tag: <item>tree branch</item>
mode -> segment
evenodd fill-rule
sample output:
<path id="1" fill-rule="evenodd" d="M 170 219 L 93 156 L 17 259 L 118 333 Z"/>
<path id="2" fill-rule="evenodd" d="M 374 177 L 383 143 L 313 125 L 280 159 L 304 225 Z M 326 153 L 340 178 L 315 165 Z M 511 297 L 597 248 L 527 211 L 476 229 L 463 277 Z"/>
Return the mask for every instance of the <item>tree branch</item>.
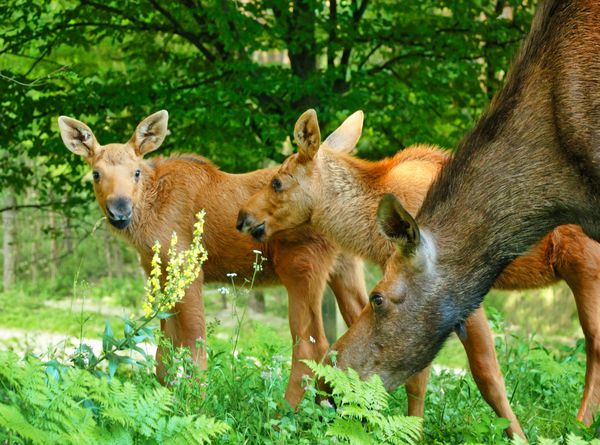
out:
<path id="1" fill-rule="evenodd" d="M 155 0 L 149 0 L 156 10 L 160 12 L 173 26 L 173 33 L 177 34 L 183 37 L 185 37 L 197 47 L 210 62 L 214 62 L 216 59 L 214 55 L 207 49 L 193 32 L 186 31 L 181 23 L 176 20 L 174 16 L 165 9 Z"/>
<path id="2" fill-rule="evenodd" d="M 64 65 L 48 74 L 39 77 L 28 83 L 21 82 L 15 79 L 0 73 L 0 78 L 13 82 L 21 86 L 28 87 L 32 87 L 37 86 L 42 84 L 41 81 L 49 78 L 53 75 L 57 73 L 61 72 L 69 68 L 71 65 Z"/>
<path id="3" fill-rule="evenodd" d="M 13 210 L 28 209 L 41 209 L 51 207 L 57 205 L 63 205 L 67 203 L 66 201 L 58 201 L 54 202 L 42 203 L 29 204 L 25 204 L 5 207 L 0 209 L 0 213 L 7 211 Z"/>
<path id="4" fill-rule="evenodd" d="M 178 28 L 157 23 L 149 23 L 138 19 L 130 15 L 126 14 L 120 9 L 109 6 L 89 0 L 82 0 L 82 4 L 88 5 L 96 9 L 111 13 L 128 20 L 132 23 L 136 25 L 138 29 L 146 31 L 158 31 L 166 33 L 171 33 L 182 37 L 187 40 L 199 49 L 204 56 L 211 62 L 215 62 L 215 56 L 205 48 L 198 36 L 190 32 Z"/>

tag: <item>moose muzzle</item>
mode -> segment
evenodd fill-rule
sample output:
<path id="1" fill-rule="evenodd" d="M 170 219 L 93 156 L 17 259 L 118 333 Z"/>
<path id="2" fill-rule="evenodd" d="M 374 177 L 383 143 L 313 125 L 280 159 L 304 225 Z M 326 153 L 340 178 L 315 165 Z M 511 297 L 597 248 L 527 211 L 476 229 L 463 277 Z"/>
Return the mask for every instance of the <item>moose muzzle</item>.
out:
<path id="1" fill-rule="evenodd" d="M 240 210 L 238 216 L 236 224 L 236 229 L 243 233 L 249 233 L 255 240 L 259 242 L 263 242 L 265 237 L 266 232 L 265 227 L 265 222 L 259 223 L 255 222 L 253 217 L 243 210 Z"/>
<path id="2" fill-rule="evenodd" d="M 106 211 L 109 222 L 115 227 L 119 229 L 124 229 L 130 224 L 133 212 L 133 204 L 131 199 L 126 197 L 116 197 L 107 199 L 106 206 Z"/>

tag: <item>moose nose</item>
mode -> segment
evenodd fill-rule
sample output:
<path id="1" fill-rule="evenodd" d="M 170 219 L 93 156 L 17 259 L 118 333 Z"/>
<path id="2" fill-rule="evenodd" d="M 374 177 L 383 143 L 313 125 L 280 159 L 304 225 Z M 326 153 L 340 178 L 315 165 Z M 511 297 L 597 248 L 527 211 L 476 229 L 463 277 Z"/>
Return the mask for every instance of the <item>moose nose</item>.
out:
<path id="1" fill-rule="evenodd" d="M 247 221 L 247 214 L 244 210 L 240 210 L 238 214 L 238 216 L 236 224 L 236 229 L 241 232 L 245 232 L 244 231 Z"/>
<path id="2" fill-rule="evenodd" d="M 118 197 L 114 198 L 111 198 L 107 200 L 106 208 L 109 221 L 112 225 L 120 229 L 125 228 L 130 222 L 132 215 L 132 209 L 133 207 L 131 199 L 124 197 Z"/>

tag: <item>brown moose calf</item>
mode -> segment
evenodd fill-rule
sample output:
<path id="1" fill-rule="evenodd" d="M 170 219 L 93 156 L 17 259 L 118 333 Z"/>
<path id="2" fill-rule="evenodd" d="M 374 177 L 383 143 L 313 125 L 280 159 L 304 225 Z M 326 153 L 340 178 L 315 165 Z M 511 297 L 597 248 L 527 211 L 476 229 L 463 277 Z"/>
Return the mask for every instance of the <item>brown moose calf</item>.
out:
<path id="1" fill-rule="evenodd" d="M 320 359 L 328 348 L 322 325 L 321 310 L 321 297 L 328 279 L 335 294 L 345 321 L 351 325 L 367 302 L 361 261 L 340 253 L 324 238 L 309 229 L 301 228 L 289 231 L 267 243 L 256 243 L 234 230 L 239 206 L 264 185 L 276 171 L 267 169 L 244 174 L 227 174 L 202 157 L 191 155 L 176 155 L 143 160 L 144 155 L 158 148 L 166 136 L 168 116 L 167 111 L 160 111 L 142 120 L 128 143 L 100 145 L 89 127 L 74 119 L 62 116 L 58 121 L 63 141 L 69 150 L 83 157 L 92 169 L 96 199 L 114 231 L 134 246 L 140 254 L 142 266 L 149 274 L 153 243 L 157 240 L 162 244 L 162 255 L 166 255 L 172 231 L 177 232 L 179 245 L 183 248 L 190 245 L 195 214 L 201 209 L 206 209 L 204 242 L 209 254 L 200 276 L 190 287 L 181 303 L 176 305 L 174 317 L 161 321 L 161 329 L 175 344 L 189 347 L 200 368 L 206 367 L 206 352 L 196 342 L 205 340 L 205 317 L 201 289 L 204 282 L 227 281 L 227 273 L 234 272 L 242 276 L 251 276 L 255 257 L 253 250 L 260 250 L 268 259 L 256 280 L 257 285 L 283 283 L 288 292 L 290 328 L 293 340 L 292 370 L 285 398 L 294 406 L 302 399 L 301 377 L 309 372 L 302 359 Z M 165 373 L 160 348 L 157 352 L 157 373 L 160 379 Z M 167 263 L 166 258 L 162 258 L 163 268 Z"/>

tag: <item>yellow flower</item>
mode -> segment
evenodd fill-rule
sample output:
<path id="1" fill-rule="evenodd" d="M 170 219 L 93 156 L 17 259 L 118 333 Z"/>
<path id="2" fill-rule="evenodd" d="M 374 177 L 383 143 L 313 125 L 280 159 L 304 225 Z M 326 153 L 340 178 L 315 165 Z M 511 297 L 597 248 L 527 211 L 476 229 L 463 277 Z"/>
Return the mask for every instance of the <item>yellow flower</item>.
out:
<path id="1" fill-rule="evenodd" d="M 165 272 L 166 276 L 161 284 L 162 271 L 160 255 L 161 244 L 156 241 L 152 248 L 153 254 L 150 275 L 145 284 L 145 299 L 142 305 L 146 318 L 154 317 L 160 312 L 168 311 L 183 299 L 186 290 L 197 278 L 201 270 L 202 265 L 208 256 L 207 252 L 202 243 L 205 211 L 201 210 L 196 216 L 197 221 L 194 225 L 192 242 L 187 250 L 178 251 L 177 247 L 178 241 L 177 234 L 173 231 L 168 252 L 168 261 Z"/>

